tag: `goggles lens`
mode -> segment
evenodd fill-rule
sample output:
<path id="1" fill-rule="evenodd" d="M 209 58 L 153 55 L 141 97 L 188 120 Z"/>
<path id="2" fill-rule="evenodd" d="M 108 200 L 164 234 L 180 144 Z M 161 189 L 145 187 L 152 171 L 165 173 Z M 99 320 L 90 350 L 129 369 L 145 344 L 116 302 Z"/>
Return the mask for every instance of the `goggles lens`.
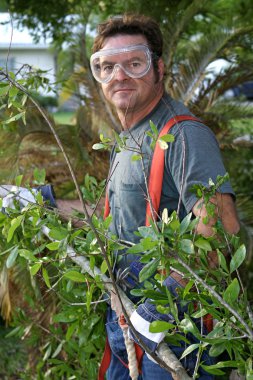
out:
<path id="1" fill-rule="evenodd" d="M 98 82 L 103 83 L 107 83 L 111 81 L 116 72 L 119 68 L 123 70 L 126 74 L 132 78 L 138 78 L 142 77 L 147 74 L 150 68 L 151 64 L 151 55 L 150 51 L 147 46 L 143 45 L 134 45 L 118 49 L 109 49 L 101 50 L 97 52 L 92 55 L 90 60 L 91 68 L 93 75 Z"/>

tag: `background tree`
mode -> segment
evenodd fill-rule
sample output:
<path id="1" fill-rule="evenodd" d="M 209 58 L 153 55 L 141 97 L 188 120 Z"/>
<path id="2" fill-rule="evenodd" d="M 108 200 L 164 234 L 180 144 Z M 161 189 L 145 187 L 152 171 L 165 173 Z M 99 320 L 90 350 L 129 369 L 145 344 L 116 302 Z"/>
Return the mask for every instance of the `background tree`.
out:
<path id="1" fill-rule="evenodd" d="M 195 114 L 200 116 L 214 131 L 222 146 L 232 146 L 235 137 L 244 134 L 248 129 L 248 121 L 252 115 L 252 107 L 246 107 L 244 101 L 240 102 L 229 99 L 224 96 L 227 90 L 253 78 L 252 59 L 252 9 L 250 1 L 225 1 L 221 0 L 207 1 L 128 1 L 123 3 L 119 1 L 75 1 L 59 0 L 56 5 L 46 0 L 40 6 L 33 0 L 26 1 L 14 0 L 7 3 L 14 19 L 18 20 L 21 26 L 28 26 L 36 38 L 41 35 L 52 37 L 55 48 L 65 61 L 67 69 L 62 71 L 62 60 L 58 61 L 59 71 L 58 78 L 61 83 L 60 98 L 65 99 L 73 94 L 80 99 L 80 106 L 77 111 L 76 124 L 72 127 L 60 125 L 57 129 L 66 149 L 70 154 L 80 182 L 86 170 L 92 174 L 90 168 L 87 164 L 88 159 L 94 163 L 95 171 L 102 179 L 107 171 L 106 157 L 98 158 L 96 163 L 90 153 L 90 147 L 100 132 L 109 135 L 112 129 L 119 130 L 119 124 L 113 110 L 106 106 L 100 88 L 92 78 L 89 67 L 89 60 L 94 29 L 97 23 L 111 15 L 116 15 L 126 11 L 134 11 L 153 16 L 161 25 L 165 39 L 164 58 L 167 70 L 166 87 L 172 96 L 184 102 Z M 47 180 L 56 184 L 57 194 L 73 196 L 73 188 L 58 149 L 54 144 L 54 139 L 39 115 L 32 108 L 28 114 L 26 126 L 14 122 L 1 130 L 2 163 L 7 167 L 6 153 L 8 148 L 10 157 L 15 161 L 18 170 L 22 165 L 22 171 L 27 171 L 27 177 L 31 178 L 32 167 L 30 162 L 34 162 L 38 167 L 49 167 Z M 241 168 L 245 166 L 244 161 L 236 170 L 234 177 L 231 169 L 232 179 L 237 191 L 242 220 L 247 221 L 248 231 L 253 219 L 253 214 L 248 210 L 252 203 L 252 193 L 248 192 L 247 186 L 249 179 L 243 175 Z M 228 64 L 218 72 L 213 65 L 217 59 L 221 59 Z M 247 162 L 253 153 L 245 148 L 244 152 Z M 52 342 L 50 350 L 57 349 L 56 342 Z M 57 171 L 50 163 L 58 161 Z M 68 292 L 65 287 L 70 286 L 65 284 L 63 288 L 64 297 Z M 21 156 L 13 155 L 14 151 L 22 152 Z M 7 171 L 2 181 L 6 182 Z M 11 146 L 10 139 L 16 144 Z M 236 178 L 239 171 L 240 181 Z M 90 351 L 96 356 L 97 351 Z M 227 155 L 231 161 L 230 151 Z M 241 124 L 242 119 L 247 122 Z M 244 182 L 243 192 L 241 186 Z"/>

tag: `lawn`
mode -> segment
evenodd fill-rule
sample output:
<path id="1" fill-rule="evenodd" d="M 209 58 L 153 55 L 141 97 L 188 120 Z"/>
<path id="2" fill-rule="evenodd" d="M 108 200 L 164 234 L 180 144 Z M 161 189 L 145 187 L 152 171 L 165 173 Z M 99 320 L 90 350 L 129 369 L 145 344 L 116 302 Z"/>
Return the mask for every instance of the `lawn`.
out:
<path id="1" fill-rule="evenodd" d="M 61 111 L 54 113 L 53 116 L 56 123 L 59 124 L 71 125 L 75 124 L 75 116 L 76 116 L 74 111 L 70 112 L 64 111 Z"/>

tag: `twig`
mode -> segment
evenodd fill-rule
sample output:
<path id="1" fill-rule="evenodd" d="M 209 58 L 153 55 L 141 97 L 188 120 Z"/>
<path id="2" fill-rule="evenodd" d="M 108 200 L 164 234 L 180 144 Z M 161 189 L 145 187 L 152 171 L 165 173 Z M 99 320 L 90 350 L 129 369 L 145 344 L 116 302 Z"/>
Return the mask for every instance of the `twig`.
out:
<path id="1" fill-rule="evenodd" d="M 169 255 L 174 258 L 192 275 L 198 283 L 199 283 L 212 295 L 227 309 L 228 309 L 245 328 L 248 333 L 247 337 L 251 340 L 253 340 L 253 332 L 243 318 L 239 315 L 237 311 L 235 310 L 226 302 L 223 299 L 213 288 L 208 285 L 190 268 L 179 256 L 176 252 L 170 251 Z"/>

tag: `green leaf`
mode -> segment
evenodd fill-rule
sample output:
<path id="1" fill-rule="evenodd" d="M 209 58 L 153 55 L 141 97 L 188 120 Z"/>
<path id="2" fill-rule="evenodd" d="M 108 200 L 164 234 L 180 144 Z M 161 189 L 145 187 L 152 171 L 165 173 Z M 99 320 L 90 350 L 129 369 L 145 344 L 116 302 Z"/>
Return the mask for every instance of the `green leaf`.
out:
<path id="1" fill-rule="evenodd" d="M 163 141 L 166 142 L 174 142 L 175 138 L 174 135 L 170 134 L 166 134 L 162 136 L 158 139 Z"/>
<path id="2" fill-rule="evenodd" d="M 13 249 L 12 249 L 6 261 L 6 266 L 8 269 L 12 267 L 14 264 L 18 255 L 18 246 L 17 246 Z"/>
<path id="3" fill-rule="evenodd" d="M 146 251 L 148 251 L 152 249 L 157 246 L 158 242 L 156 241 L 152 241 L 151 237 L 147 237 L 143 239 L 142 238 L 141 242 L 143 246 L 143 250 Z"/>
<path id="4" fill-rule="evenodd" d="M 12 238 L 14 233 L 16 230 L 20 225 L 23 219 L 23 217 L 24 216 L 20 215 L 18 217 L 13 219 L 11 222 L 11 226 L 8 232 L 7 238 L 7 242 L 10 242 Z"/>
<path id="5" fill-rule="evenodd" d="M 142 226 L 138 228 L 138 230 L 141 236 L 145 238 L 146 237 L 151 237 L 152 241 L 157 240 L 157 238 L 158 238 L 156 233 L 155 232 L 151 227 Z"/>
<path id="6" fill-rule="evenodd" d="M 54 358 L 61 352 L 63 344 L 65 343 L 65 341 L 61 341 L 56 349 L 52 355 L 52 358 Z"/>
<path id="7" fill-rule="evenodd" d="M 3 124 L 8 124 L 14 121 L 16 121 L 23 117 L 25 113 L 26 112 L 22 112 L 20 113 L 19 113 L 8 119 L 3 122 Z"/>
<path id="8" fill-rule="evenodd" d="M 219 263 L 220 267 L 226 272 L 228 272 L 228 269 L 225 257 L 221 251 L 219 250 L 217 250 Z"/>
<path id="9" fill-rule="evenodd" d="M 207 240 L 202 237 L 200 238 L 199 238 L 195 241 L 194 245 L 199 248 L 203 249 L 205 251 L 212 251 L 212 248 L 210 244 Z"/>
<path id="10" fill-rule="evenodd" d="M 185 252 L 189 254 L 193 254 L 194 252 L 194 245 L 192 241 L 188 239 L 182 239 L 182 241 L 181 239 L 179 243 L 180 249 L 184 252 Z"/>
<path id="11" fill-rule="evenodd" d="M 100 269 L 102 274 L 105 274 L 108 269 L 108 268 L 107 264 L 105 260 L 104 259 L 100 267 Z"/>
<path id="12" fill-rule="evenodd" d="M 142 282 L 144 281 L 153 275 L 157 269 L 157 268 L 159 264 L 160 260 L 161 259 L 157 258 L 148 263 L 148 264 L 143 267 L 139 274 L 139 281 Z"/>
<path id="13" fill-rule="evenodd" d="M 157 333 L 166 331 L 170 329 L 174 329 L 175 327 L 176 326 L 172 324 L 164 321 L 154 321 L 150 324 L 149 331 L 152 333 Z"/>
<path id="14" fill-rule="evenodd" d="M 25 258 L 27 260 L 33 261 L 37 261 L 37 259 L 33 254 L 32 252 L 26 249 L 19 249 L 19 254 L 20 256 Z"/>
<path id="15" fill-rule="evenodd" d="M 183 292 L 183 300 L 185 297 L 190 291 L 195 282 L 194 280 L 190 280 L 186 285 Z"/>
<path id="16" fill-rule="evenodd" d="M 24 175 L 20 175 L 15 178 L 15 182 L 16 186 L 20 187 L 22 182 L 23 176 Z"/>
<path id="17" fill-rule="evenodd" d="M 234 278 L 232 282 L 227 288 L 223 294 L 223 298 L 228 304 L 232 304 L 236 301 L 237 301 L 240 291 L 240 286 L 237 278 Z"/>
<path id="18" fill-rule="evenodd" d="M 112 216 L 110 215 L 107 216 L 109 217 L 105 217 L 107 218 L 103 221 L 103 225 L 105 229 L 108 229 L 112 221 Z"/>
<path id="19" fill-rule="evenodd" d="M 20 332 L 24 333 L 23 332 L 23 326 L 18 326 L 14 328 L 9 332 L 9 333 L 5 335 L 5 338 L 9 338 L 11 337 L 20 335 Z"/>
<path id="20" fill-rule="evenodd" d="M 216 357 L 218 356 L 226 350 L 228 343 L 229 342 L 222 342 L 224 343 L 220 343 L 212 345 L 209 351 L 209 355 L 212 357 Z"/>
<path id="21" fill-rule="evenodd" d="M 43 185 L 45 183 L 46 175 L 46 171 L 43 167 L 43 169 L 35 168 L 33 172 L 33 174 L 36 184 L 41 185 Z"/>
<path id="22" fill-rule="evenodd" d="M 85 275 L 79 272 L 72 270 L 73 271 L 69 271 L 65 273 L 64 274 L 63 276 L 75 282 L 85 282 L 86 280 L 86 279 Z"/>
<path id="23" fill-rule="evenodd" d="M 68 235 L 68 230 L 62 227 L 56 227 L 58 228 L 51 229 L 49 234 L 50 238 L 55 239 L 53 240 L 57 240 L 59 241 L 65 239 Z"/>
<path id="24" fill-rule="evenodd" d="M 180 227 L 180 223 L 178 219 L 172 219 L 174 220 L 170 221 L 169 225 L 170 227 L 173 231 L 177 231 Z"/>
<path id="25" fill-rule="evenodd" d="M 43 267 L 42 270 L 42 275 L 45 282 L 48 288 L 51 288 L 51 286 L 47 270 L 45 270 L 47 269 Z"/>
<path id="26" fill-rule="evenodd" d="M 92 149 L 95 150 L 99 150 L 106 149 L 106 148 L 105 144 L 101 143 L 95 143 L 94 145 L 93 143 Z"/>
<path id="27" fill-rule="evenodd" d="M 52 243 L 48 243 L 46 246 L 50 251 L 54 251 L 59 249 L 60 242 L 50 242 Z"/>
<path id="28" fill-rule="evenodd" d="M 30 269 L 30 272 L 33 277 L 40 269 L 42 264 L 43 263 L 38 263 L 34 264 Z"/>
<path id="29" fill-rule="evenodd" d="M 229 360 L 230 361 L 225 361 L 219 362 L 213 365 L 207 366 L 208 365 L 203 365 L 203 367 L 212 368 L 210 369 L 215 368 L 233 368 L 231 367 L 237 368 L 239 363 L 237 361 Z"/>
<path id="30" fill-rule="evenodd" d="M 76 323 L 72 323 L 68 328 L 66 334 L 66 341 L 69 341 L 71 338 L 75 330 L 78 326 L 78 324 Z"/>
<path id="31" fill-rule="evenodd" d="M 144 247 L 143 247 L 142 243 L 137 243 L 139 244 L 136 244 L 128 249 L 127 248 L 127 253 L 139 253 L 144 251 Z"/>
<path id="32" fill-rule="evenodd" d="M 201 367 L 205 369 L 205 371 L 211 374 L 216 375 L 224 375 L 225 373 L 225 372 L 219 369 L 218 369 L 209 368 L 212 366 L 207 366 L 201 365 Z"/>
<path id="33" fill-rule="evenodd" d="M 187 356 L 188 355 L 195 350 L 199 348 L 200 344 L 199 343 L 197 344 L 192 344 L 185 349 L 180 358 L 180 360 Z"/>
<path id="34" fill-rule="evenodd" d="M 132 289 L 130 292 L 131 295 L 140 297 L 143 296 L 143 290 L 141 289 L 136 288 L 138 289 Z"/>
<path id="35" fill-rule="evenodd" d="M 57 322 L 56 323 L 60 322 L 65 323 L 69 323 L 77 320 L 78 317 L 76 313 L 65 312 L 61 312 L 53 316 L 53 322 Z"/>
<path id="36" fill-rule="evenodd" d="M 198 338 L 200 338 L 200 334 L 198 329 L 194 322 L 190 319 L 188 315 L 185 315 L 185 317 L 180 323 L 180 327 L 183 328 L 184 332 L 186 333 L 190 332 Z"/>
<path id="37" fill-rule="evenodd" d="M 17 93 L 18 95 L 19 90 L 18 88 L 12 85 L 10 88 L 9 92 L 9 96 L 12 97 L 16 97 Z"/>
<path id="38" fill-rule="evenodd" d="M 157 138 L 159 133 L 158 134 L 158 130 L 155 124 L 150 120 L 150 122 L 149 123 L 152 131 L 155 136 L 155 138 Z"/>
<path id="39" fill-rule="evenodd" d="M 50 344 L 47 349 L 44 355 L 42 360 L 45 361 L 49 358 L 51 354 L 52 348 L 51 344 Z"/>
<path id="40" fill-rule="evenodd" d="M 142 159 L 142 156 L 140 155 L 132 155 L 131 157 L 131 161 L 134 161 L 132 162 L 137 161 L 138 161 Z"/>
<path id="41" fill-rule="evenodd" d="M 157 305 L 156 308 L 159 313 L 164 314 L 168 314 L 170 313 L 170 309 L 171 308 L 167 307 L 161 305 Z"/>
<path id="42" fill-rule="evenodd" d="M 206 315 L 207 314 L 208 314 L 207 310 L 204 308 L 199 309 L 201 310 L 194 312 L 196 313 L 194 313 L 190 315 L 194 318 L 200 318 Z"/>
<path id="43" fill-rule="evenodd" d="M 191 222 L 192 213 L 189 213 L 182 221 L 180 225 L 180 236 L 184 234 L 187 230 Z"/>
<path id="44" fill-rule="evenodd" d="M 10 86 L 8 85 L 4 85 L 6 86 L 1 86 L 0 89 L 0 97 L 3 96 L 4 96 L 8 93 Z"/>
<path id="45" fill-rule="evenodd" d="M 179 346 L 177 347 L 182 347 L 182 341 L 188 344 L 190 344 L 189 340 L 183 335 L 181 334 L 175 334 L 175 331 L 174 331 L 170 334 L 166 334 L 164 341 L 170 345 Z"/>
<path id="46" fill-rule="evenodd" d="M 230 273 L 234 272 L 243 262 L 246 256 L 246 250 L 245 245 L 241 245 L 237 250 L 233 256 L 230 262 Z"/>

